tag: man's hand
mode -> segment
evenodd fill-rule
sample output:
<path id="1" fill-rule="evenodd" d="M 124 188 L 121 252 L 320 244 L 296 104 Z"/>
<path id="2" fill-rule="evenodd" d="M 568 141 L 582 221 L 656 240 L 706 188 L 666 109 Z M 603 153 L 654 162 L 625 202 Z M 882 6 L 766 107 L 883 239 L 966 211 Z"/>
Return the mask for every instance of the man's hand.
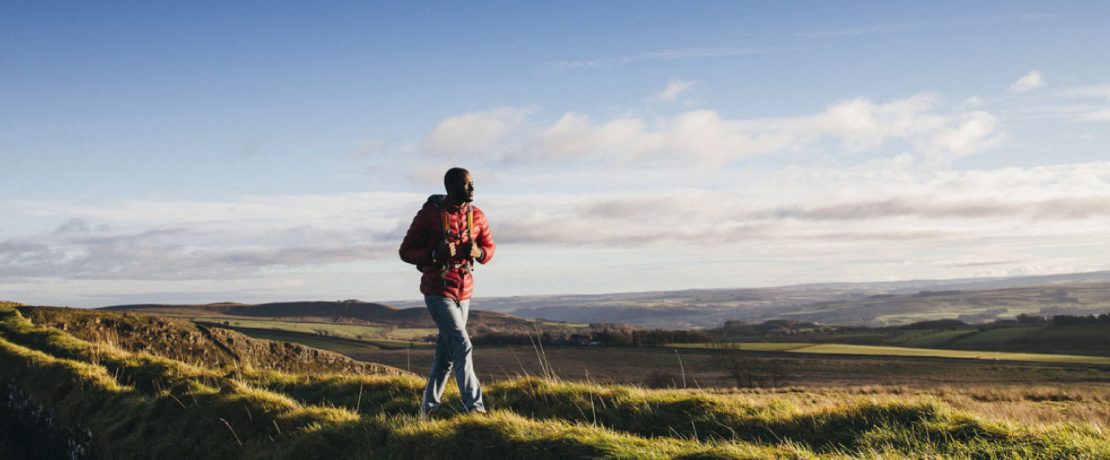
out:
<path id="1" fill-rule="evenodd" d="M 448 260 L 454 257 L 457 251 L 456 244 L 452 242 L 453 243 L 444 243 L 437 247 L 434 253 L 433 252 L 434 259 L 441 261 L 444 260 Z"/>
<path id="2" fill-rule="evenodd" d="M 479 259 L 483 255 L 483 251 L 477 244 L 473 243 L 468 243 L 467 245 L 469 248 L 469 258 L 474 259 Z"/>

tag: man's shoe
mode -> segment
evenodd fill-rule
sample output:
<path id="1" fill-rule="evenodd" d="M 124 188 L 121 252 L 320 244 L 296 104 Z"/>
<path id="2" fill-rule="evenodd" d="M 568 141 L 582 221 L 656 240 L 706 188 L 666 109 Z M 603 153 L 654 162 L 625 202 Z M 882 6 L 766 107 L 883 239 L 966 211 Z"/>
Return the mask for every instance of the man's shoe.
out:
<path id="1" fill-rule="evenodd" d="M 420 421 L 427 421 L 431 420 L 432 416 L 436 409 L 437 408 L 426 409 L 421 406 L 419 417 Z"/>

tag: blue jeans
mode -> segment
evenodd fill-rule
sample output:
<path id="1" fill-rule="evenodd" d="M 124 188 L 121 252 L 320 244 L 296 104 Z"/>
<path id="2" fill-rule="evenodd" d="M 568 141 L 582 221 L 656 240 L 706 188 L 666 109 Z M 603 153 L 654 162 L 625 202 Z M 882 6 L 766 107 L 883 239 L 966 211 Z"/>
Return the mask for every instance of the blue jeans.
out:
<path id="1" fill-rule="evenodd" d="M 464 408 L 468 412 L 485 410 L 479 382 L 472 361 L 472 345 L 466 330 L 466 325 L 469 309 L 469 300 L 457 301 L 446 297 L 425 295 L 425 303 L 439 331 L 436 347 L 434 361 L 422 399 L 421 409 L 425 414 L 439 407 L 448 377 L 453 368 Z"/>

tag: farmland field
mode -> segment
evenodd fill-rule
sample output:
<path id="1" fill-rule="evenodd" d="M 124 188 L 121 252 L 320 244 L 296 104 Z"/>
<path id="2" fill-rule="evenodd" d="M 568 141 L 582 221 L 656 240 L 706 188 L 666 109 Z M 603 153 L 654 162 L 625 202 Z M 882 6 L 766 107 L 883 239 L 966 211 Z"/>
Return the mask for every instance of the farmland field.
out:
<path id="1" fill-rule="evenodd" d="M 967 324 L 959 322 L 932 326 L 871 328 L 855 327 L 821 326 L 812 325 L 774 331 L 758 331 L 754 325 L 748 325 L 746 329 L 722 329 L 722 340 L 734 342 L 793 342 L 828 343 L 940 349 L 1055 354 L 1110 357 L 1110 323 L 1080 324 L 1055 324 L 1045 318 L 1039 318 L 1025 323 L 1010 322 L 981 324 Z"/>
<path id="2" fill-rule="evenodd" d="M 845 386 L 873 384 L 923 386 L 931 385 L 1092 383 L 1110 381 L 1110 365 L 1105 357 L 1072 357 L 1060 355 L 956 351 L 791 342 L 741 343 L 737 348 L 758 372 L 775 373 L 776 385 Z M 673 344 L 666 347 L 606 347 L 548 346 L 541 350 L 532 346 L 477 346 L 474 359 L 482 378 L 492 380 L 508 379 L 529 375 L 544 375 L 545 369 L 568 380 L 641 385 L 654 375 L 669 375 L 678 381 L 685 372 L 690 387 L 725 388 L 737 386 L 722 364 L 722 352 L 716 344 Z M 422 374 L 432 359 L 432 345 L 415 341 L 388 347 L 377 341 L 360 341 L 285 331 L 236 329 L 254 337 L 295 342 L 341 353 L 356 359 L 381 363 Z"/>
<path id="3" fill-rule="evenodd" d="M 779 351 L 793 353 L 889 356 L 947 358 L 998 361 L 1024 361 L 1029 362 L 1087 364 L 1110 366 L 1110 357 L 1033 353 L 1024 353 L 938 349 L 823 343 L 822 344 L 787 342 L 771 342 L 769 343 L 742 343 L 733 345 L 742 350 L 759 351 Z M 721 347 L 720 344 L 696 344 L 669 344 L 673 348 L 710 348 Z"/>

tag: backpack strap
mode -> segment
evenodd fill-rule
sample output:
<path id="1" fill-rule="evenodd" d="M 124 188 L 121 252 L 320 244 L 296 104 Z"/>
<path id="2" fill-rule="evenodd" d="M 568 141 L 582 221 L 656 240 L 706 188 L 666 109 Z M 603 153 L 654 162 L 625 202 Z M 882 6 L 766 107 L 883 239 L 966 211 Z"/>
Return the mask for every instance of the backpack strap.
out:
<path id="1" fill-rule="evenodd" d="M 467 230 L 468 240 L 473 241 L 473 227 L 474 223 L 473 206 L 468 204 L 467 215 Z"/>
<path id="2" fill-rule="evenodd" d="M 472 245 L 474 244 L 473 229 L 474 224 L 473 205 L 468 203 L 467 208 L 467 228 L 468 242 Z M 474 270 L 474 260 L 468 257 L 467 262 L 468 267 L 468 271 L 471 272 Z"/>

